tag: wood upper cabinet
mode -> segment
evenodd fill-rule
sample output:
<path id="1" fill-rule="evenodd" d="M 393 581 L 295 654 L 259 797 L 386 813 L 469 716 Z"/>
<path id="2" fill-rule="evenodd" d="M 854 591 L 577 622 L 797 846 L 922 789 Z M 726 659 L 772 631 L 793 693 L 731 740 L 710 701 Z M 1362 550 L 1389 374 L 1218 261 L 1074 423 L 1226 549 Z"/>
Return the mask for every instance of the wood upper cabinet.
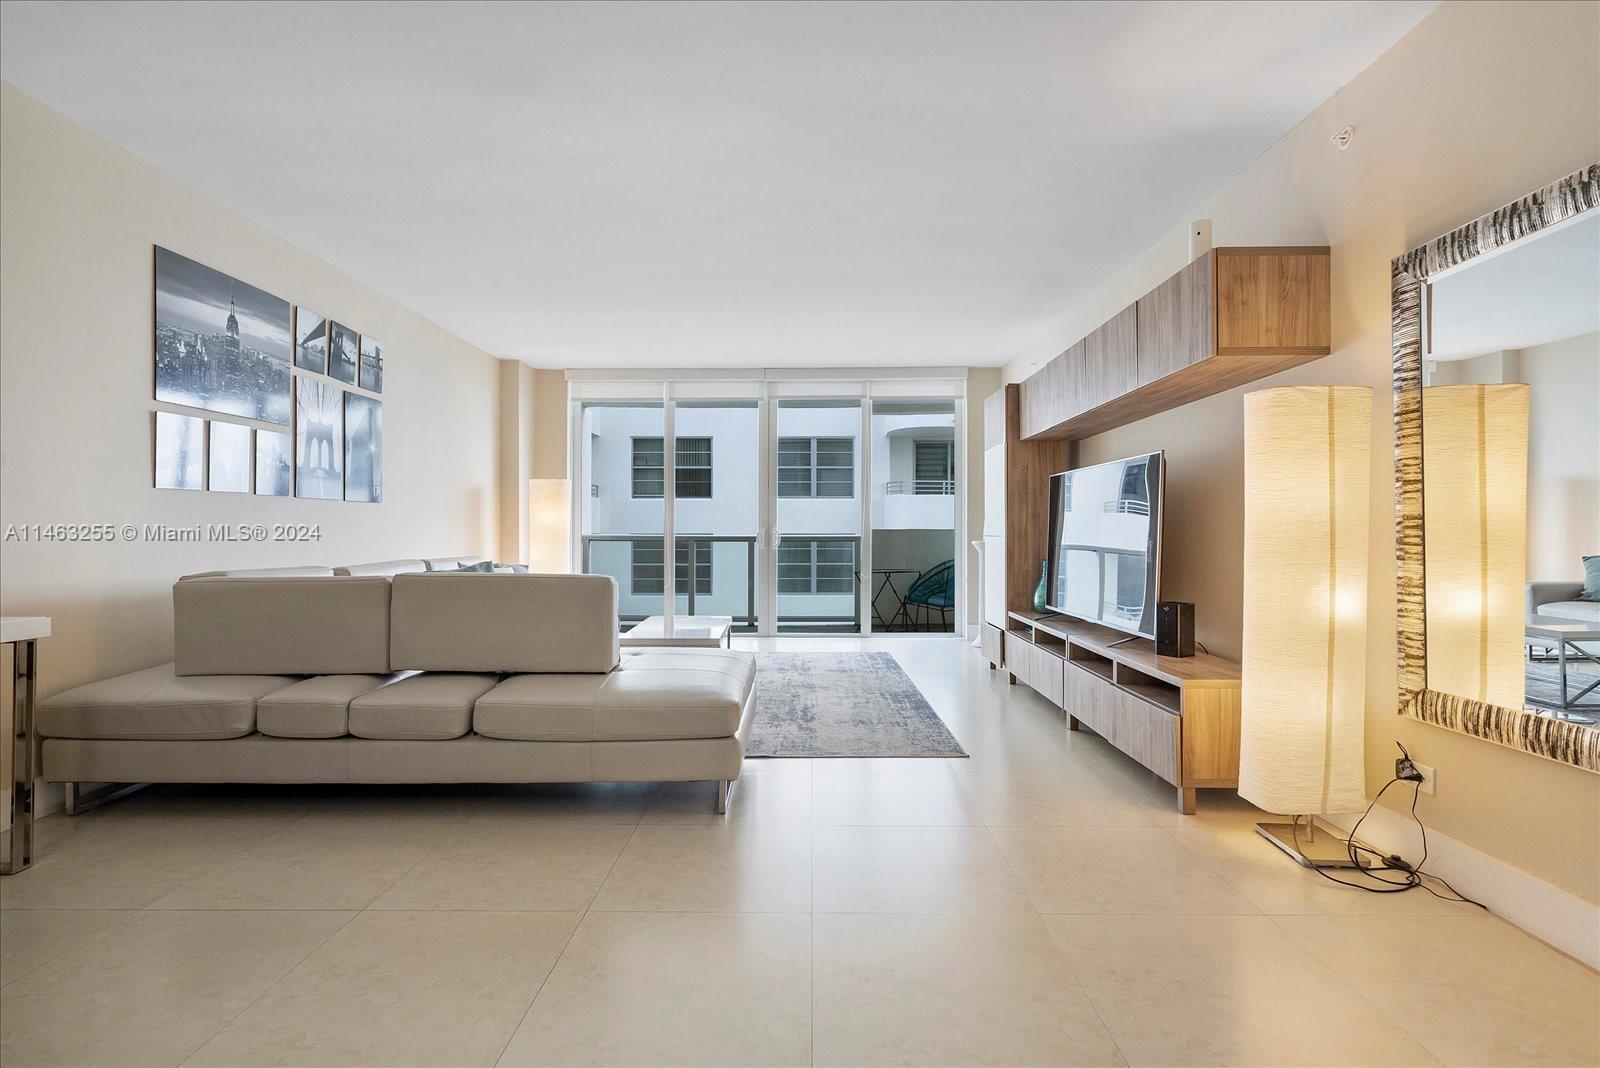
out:
<path id="1" fill-rule="evenodd" d="M 1136 384 L 1136 360 L 1138 329 L 1138 304 L 1131 304 L 1115 317 L 1100 326 L 1081 342 L 1082 354 L 1074 401 L 1068 417 L 1103 405 L 1133 390 Z"/>
<path id="2" fill-rule="evenodd" d="M 1137 302 L 1138 340 L 1135 378 L 1138 385 L 1148 385 L 1214 355 L 1214 256 L 1207 254 L 1195 260 Z"/>
<path id="3" fill-rule="evenodd" d="M 1044 433 L 1078 410 L 1076 405 L 1078 368 L 1082 360 L 1084 342 L 1080 341 L 1065 352 L 1048 361 L 1025 381 L 1022 391 L 1022 436 L 1031 437 Z"/>
<path id="4" fill-rule="evenodd" d="M 1023 384 L 1024 437 L 1081 438 L 1123 425 L 1327 355 L 1330 350 L 1329 295 L 1329 250 L 1325 247 L 1275 247 L 1267 248 L 1218 248 L 1201 256 L 1045 366 Z"/>
<path id="5" fill-rule="evenodd" d="M 1330 259 L 1327 249 L 1281 249 L 1219 249 L 1215 254 L 1217 295 L 1215 353 L 1219 356 L 1252 356 L 1262 353 L 1326 356 L 1330 349 Z"/>

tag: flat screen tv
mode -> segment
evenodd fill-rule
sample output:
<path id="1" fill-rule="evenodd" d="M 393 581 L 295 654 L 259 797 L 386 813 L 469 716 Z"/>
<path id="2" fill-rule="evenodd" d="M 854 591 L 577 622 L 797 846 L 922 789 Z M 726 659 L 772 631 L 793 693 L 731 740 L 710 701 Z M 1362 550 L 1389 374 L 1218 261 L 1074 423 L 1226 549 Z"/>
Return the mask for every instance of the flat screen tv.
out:
<path id="1" fill-rule="evenodd" d="M 1153 637 L 1160 570 L 1161 513 L 1164 482 L 1164 456 L 1156 452 L 1052 475 L 1050 491 L 1050 549 L 1047 561 L 1047 607 L 1052 611 L 1141 636 Z"/>

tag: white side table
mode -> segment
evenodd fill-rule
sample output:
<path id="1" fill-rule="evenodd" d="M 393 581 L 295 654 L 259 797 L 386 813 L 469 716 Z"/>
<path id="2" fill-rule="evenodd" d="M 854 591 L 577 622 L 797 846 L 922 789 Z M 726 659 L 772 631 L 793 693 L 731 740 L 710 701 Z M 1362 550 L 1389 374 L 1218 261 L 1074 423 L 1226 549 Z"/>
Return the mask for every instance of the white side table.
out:
<path id="1" fill-rule="evenodd" d="M 13 704 L 9 835 L 9 847 L 0 859 L 0 875 L 10 875 L 27 869 L 32 863 L 35 798 L 35 711 L 37 672 L 36 641 L 51 634 L 51 617 L 24 617 L 0 616 L 0 644 L 13 644 Z"/>

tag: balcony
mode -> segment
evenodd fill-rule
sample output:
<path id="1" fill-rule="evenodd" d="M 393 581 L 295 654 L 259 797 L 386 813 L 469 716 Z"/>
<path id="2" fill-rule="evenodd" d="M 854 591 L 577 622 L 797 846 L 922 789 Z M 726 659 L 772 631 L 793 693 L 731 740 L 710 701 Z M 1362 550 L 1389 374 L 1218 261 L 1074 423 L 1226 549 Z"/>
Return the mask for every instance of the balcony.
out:
<path id="1" fill-rule="evenodd" d="M 884 484 L 884 495 L 934 495 L 953 496 L 955 492 L 955 482 L 949 479 L 890 480 Z"/>
<path id="2" fill-rule="evenodd" d="M 686 535 L 677 537 L 677 555 L 676 614 L 731 616 L 735 633 L 755 633 L 757 622 L 757 540 L 754 536 Z M 829 534 L 785 536 L 784 541 L 820 541 L 849 544 L 849 566 L 851 589 L 846 593 L 790 593 L 780 588 L 778 598 L 778 631 L 804 633 L 858 633 L 862 630 L 859 599 L 860 536 Z M 581 540 L 583 572 L 610 575 L 617 580 L 619 594 L 619 620 L 625 629 L 665 610 L 663 595 L 650 588 L 636 593 L 633 542 L 660 543 L 661 535 L 586 535 Z"/>

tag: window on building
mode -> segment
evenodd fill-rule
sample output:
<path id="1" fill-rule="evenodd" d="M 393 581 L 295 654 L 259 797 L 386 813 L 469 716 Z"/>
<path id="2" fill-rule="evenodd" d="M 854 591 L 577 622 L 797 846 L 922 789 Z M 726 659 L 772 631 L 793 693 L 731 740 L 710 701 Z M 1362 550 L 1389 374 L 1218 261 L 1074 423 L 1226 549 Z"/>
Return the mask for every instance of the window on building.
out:
<path id="1" fill-rule="evenodd" d="M 677 544 L 675 558 L 675 590 L 680 594 L 686 594 L 690 588 L 692 559 L 693 589 L 696 596 L 711 596 L 713 583 L 711 542 L 682 539 Z M 631 593 L 636 596 L 660 596 L 664 594 L 663 546 L 659 539 L 642 539 L 632 542 Z"/>
<path id="2" fill-rule="evenodd" d="M 926 441 L 914 440 L 914 492 L 918 494 L 953 495 L 954 481 L 954 441 Z"/>
<path id="3" fill-rule="evenodd" d="M 778 551 L 778 593 L 783 594 L 850 594 L 854 592 L 855 546 L 853 540 L 845 538 L 823 539 L 786 539 L 781 540 Z"/>
<path id="4" fill-rule="evenodd" d="M 678 437 L 676 441 L 675 481 L 677 499 L 708 499 L 712 497 L 712 439 L 708 437 Z M 664 439 L 659 437 L 633 437 L 632 494 L 633 498 L 661 498 L 664 493 Z"/>
<path id="5" fill-rule="evenodd" d="M 851 498 L 854 494 L 854 439 L 847 437 L 808 438 L 804 437 L 782 437 L 779 441 L 778 460 L 779 464 L 778 495 L 784 497 Z"/>

